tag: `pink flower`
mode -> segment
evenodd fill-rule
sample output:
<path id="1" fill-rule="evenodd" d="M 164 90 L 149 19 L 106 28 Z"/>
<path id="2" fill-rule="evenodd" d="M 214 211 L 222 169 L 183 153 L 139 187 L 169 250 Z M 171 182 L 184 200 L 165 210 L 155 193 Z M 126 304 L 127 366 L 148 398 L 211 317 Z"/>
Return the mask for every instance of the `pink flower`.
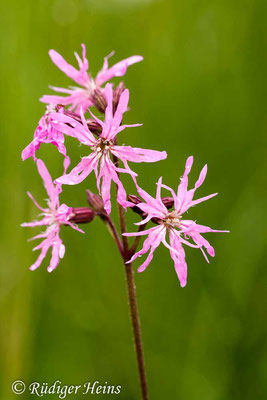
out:
<path id="1" fill-rule="evenodd" d="M 94 80 L 88 72 L 89 64 L 86 55 L 86 49 L 84 44 L 82 44 L 82 60 L 76 52 L 74 53 L 79 65 L 79 70 L 78 70 L 66 62 L 62 56 L 54 50 L 50 50 L 49 54 L 54 64 L 70 78 L 77 83 L 81 87 L 71 87 L 68 89 L 56 87 L 52 87 L 50 88 L 58 92 L 68 94 L 64 97 L 55 95 L 45 95 L 39 100 L 45 103 L 68 105 L 70 106 L 70 110 L 74 110 L 81 107 L 84 111 L 85 110 L 94 104 L 93 97 L 95 89 L 100 89 L 103 84 L 114 77 L 125 75 L 128 67 L 133 64 L 142 61 L 144 57 L 138 56 L 133 56 L 119 62 L 114 65 L 110 68 L 108 66 L 108 58 L 114 54 L 113 52 L 108 56 L 104 58 L 104 63 L 102 68 L 98 73 Z"/>
<path id="2" fill-rule="evenodd" d="M 20 226 L 26 227 L 47 226 L 46 230 L 30 239 L 30 240 L 39 239 L 44 239 L 41 243 L 32 250 L 41 250 L 41 252 L 35 263 L 30 268 L 32 271 L 38 268 L 45 257 L 50 247 L 52 248 L 52 255 L 48 269 L 47 267 L 48 272 L 52 272 L 58 265 L 61 258 L 63 258 L 65 252 L 65 248 L 59 235 L 61 225 L 68 225 L 80 232 L 85 233 L 69 221 L 69 220 L 72 215 L 72 209 L 65 204 L 59 204 L 59 195 L 61 191 L 61 186 L 53 184 L 51 177 L 44 163 L 38 158 L 37 163 L 38 171 L 42 178 L 49 197 L 48 204 L 48 208 L 44 208 L 40 207 L 31 194 L 28 192 L 29 197 L 33 200 L 34 204 L 42 211 L 41 215 L 44 217 L 40 220 L 38 220 L 28 223 L 24 223 Z"/>
<path id="3" fill-rule="evenodd" d="M 127 127 L 139 126 L 139 124 L 131 125 L 120 125 L 123 117 L 123 114 L 127 109 L 129 98 L 129 92 L 126 88 L 121 94 L 116 112 L 113 114 L 112 100 L 113 100 L 112 84 L 107 84 L 105 88 L 105 96 L 107 100 L 107 106 L 105 112 L 105 123 L 92 114 L 95 119 L 102 127 L 102 132 L 100 136 L 95 138 L 88 128 L 82 110 L 81 111 L 82 125 L 71 117 L 58 113 L 51 115 L 54 120 L 53 126 L 65 134 L 71 136 L 76 137 L 81 143 L 90 147 L 93 152 L 86 157 L 83 157 L 80 163 L 68 174 L 64 175 L 56 180 L 56 183 L 65 184 L 77 184 L 81 182 L 94 170 L 97 178 L 97 185 L 103 199 L 105 209 L 108 214 L 111 212 L 110 189 L 112 180 L 117 186 L 117 200 L 123 207 L 127 208 L 126 192 L 118 176 L 118 172 L 128 173 L 133 177 L 137 175 L 128 167 L 128 161 L 135 162 L 154 162 L 165 159 L 168 156 L 164 150 L 163 152 L 138 148 L 133 148 L 129 146 L 118 146 L 116 143 L 116 135 Z M 116 166 L 112 160 L 111 156 L 121 160 L 125 168 L 123 169 Z M 100 182 L 102 178 L 102 183 L 100 189 Z"/>
<path id="4" fill-rule="evenodd" d="M 156 248 L 162 243 L 170 250 L 170 255 L 174 262 L 175 269 L 182 287 L 186 286 L 187 278 L 187 267 L 183 245 L 184 244 L 201 250 L 207 262 L 209 261 L 204 248 L 210 256 L 215 257 L 215 250 L 202 235 L 202 233 L 213 232 L 227 232 L 229 231 L 214 230 L 209 227 L 197 224 L 195 221 L 183 219 L 183 214 L 190 208 L 217 195 L 216 193 L 194 200 L 193 199 L 196 189 L 200 187 L 205 179 L 207 171 L 207 165 L 204 166 L 193 189 L 188 190 L 188 175 L 191 169 L 193 162 L 192 156 L 187 159 L 184 174 L 179 184 L 177 194 L 170 188 L 162 183 L 162 178 L 160 178 L 157 184 L 157 189 L 156 198 L 152 197 L 138 186 L 138 192 L 145 201 L 134 205 L 144 212 L 148 216 L 143 220 L 135 225 L 145 224 L 152 219 L 157 220 L 157 225 L 149 229 L 140 232 L 130 233 L 125 233 L 124 236 L 137 236 L 148 235 L 144 242 L 143 247 L 139 252 L 135 253 L 128 262 L 132 262 L 138 257 L 149 251 L 148 257 L 142 265 L 138 268 L 138 272 L 144 271 L 151 261 Z M 161 187 L 170 191 L 174 201 L 174 211 L 168 210 L 161 200 Z M 167 232 L 169 236 L 169 243 L 167 243 L 166 238 Z"/>
<path id="5" fill-rule="evenodd" d="M 41 143 L 50 143 L 56 146 L 59 152 L 63 155 L 65 159 L 64 164 L 66 170 L 69 164 L 69 158 L 66 153 L 66 149 L 64 143 L 64 134 L 54 128 L 51 124 L 51 119 L 50 114 L 52 111 L 55 112 L 54 108 L 50 106 L 47 106 L 46 112 L 41 118 L 35 131 L 33 140 L 22 152 L 22 159 L 23 161 L 32 156 L 35 162 L 37 158 L 35 154 L 40 147 Z M 59 108 L 59 112 L 63 112 L 63 107 Z"/>

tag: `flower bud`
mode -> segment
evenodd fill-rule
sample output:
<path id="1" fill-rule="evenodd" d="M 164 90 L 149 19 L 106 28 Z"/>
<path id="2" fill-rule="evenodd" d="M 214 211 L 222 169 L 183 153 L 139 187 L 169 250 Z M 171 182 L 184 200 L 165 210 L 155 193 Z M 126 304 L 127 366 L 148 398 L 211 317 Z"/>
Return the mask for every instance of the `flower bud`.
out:
<path id="1" fill-rule="evenodd" d="M 94 193 L 89 190 L 86 190 L 87 196 L 87 200 L 90 207 L 96 212 L 101 213 L 105 212 L 104 209 L 104 203 L 101 197 L 98 195 Z"/>
<path id="2" fill-rule="evenodd" d="M 88 127 L 91 132 L 99 136 L 101 134 L 102 130 L 102 128 L 99 123 L 92 119 L 87 119 L 86 122 Z"/>
<path id="3" fill-rule="evenodd" d="M 107 102 L 105 97 L 103 93 L 100 89 L 95 89 L 92 97 L 93 99 L 94 104 L 97 109 L 102 113 L 104 113 L 107 106 Z"/>
<path id="4" fill-rule="evenodd" d="M 76 208 L 72 208 L 72 212 L 69 221 L 78 224 L 84 223 L 88 223 L 90 222 L 94 219 L 95 215 L 94 211 L 88 207 L 80 207 Z"/>
<path id="5" fill-rule="evenodd" d="M 129 194 L 128 197 L 127 195 L 129 201 L 134 204 L 138 204 L 142 202 L 141 198 L 137 196 Z M 141 215 L 142 218 L 144 218 L 148 215 L 142 211 L 142 210 L 138 208 L 140 207 L 134 206 L 130 208 L 136 213 L 140 215 Z"/>
<path id="6" fill-rule="evenodd" d="M 138 204 L 142 202 L 141 198 L 135 195 L 128 194 L 130 195 L 126 196 L 128 197 L 128 200 L 134 204 Z"/>
<path id="7" fill-rule="evenodd" d="M 174 201 L 172 197 L 164 197 L 166 198 L 162 198 L 162 201 L 166 208 L 169 209 L 173 207 L 174 203 Z"/>
<path id="8" fill-rule="evenodd" d="M 114 89 L 113 94 L 113 112 L 114 114 L 116 110 L 119 102 L 120 97 L 122 93 L 125 89 L 125 85 L 123 81 L 121 81 L 118 86 Z"/>

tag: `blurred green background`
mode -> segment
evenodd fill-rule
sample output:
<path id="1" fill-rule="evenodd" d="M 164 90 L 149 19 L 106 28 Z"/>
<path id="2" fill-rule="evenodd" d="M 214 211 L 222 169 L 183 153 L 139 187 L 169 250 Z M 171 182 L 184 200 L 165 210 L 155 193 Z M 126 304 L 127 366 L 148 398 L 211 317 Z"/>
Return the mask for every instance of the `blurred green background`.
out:
<path id="1" fill-rule="evenodd" d="M 266 185 L 266 27 L 267 3 L 263 0 L 216 0 L 212 1 L 150 0 L 9 0 L 1 5 L 1 90 L 1 236 L 0 301 L 1 315 L 0 338 L 0 398 L 6 400 L 18 398 L 9 389 L 13 380 L 21 379 L 28 383 L 36 381 L 53 383 L 57 379 L 70 385 L 97 380 L 123 386 L 121 394 L 115 397 L 130 400 L 139 398 L 138 378 L 128 310 L 123 267 L 117 251 L 103 224 L 97 220 L 85 227 L 86 236 L 67 228 L 62 232 L 67 254 L 53 274 L 46 273 L 47 259 L 35 273 L 27 270 L 37 255 L 27 241 L 36 231 L 21 228 L 20 223 L 35 218 L 38 212 L 25 193 L 29 189 L 41 204 L 46 195 L 32 160 L 21 163 L 20 152 L 29 142 L 44 108 L 37 98 L 50 92 L 48 85 L 66 86 L 73 83 L 51 63 L 47 53 L 50 48 L 56 49 L 75 66 L 73 51 L 80 51 L 80 43 L 85 43 L 91 70 L 94 75 L 102 65 L 104 55 L 116 49 L 111 64 L 133 54 L 143 54 L 145 61 L 129 68 L 124 81 L 131 92 L 130 104 L 131 110 L 126 117 L 128 123 L 144 122 L 144 127 L 126 130 L 120 137 L 121 143 L 168 151 L 168 160 L 154 164 L 132 165 L 139 174 L 139 182 L 146 190 L 155 191 L 155 182 L 162 174 L 166 184 L 176 188 L 187 156 L 194 154 L 195 160 L 190 182 L 192 186 L 201 167 L 208 162 L 208 176 L 197 196 L 219 191 L 219 196 L 195 208 L 187 217 L 218 229 L 230 229 L 231 233 L 206 235 L 216 249 L 216 257 L 207 265 L 200 251 L 187 248 L 188 283 L 184 290 L 180 288 L 168 251 L 163 246 L 158 249 L 150 266 L 142 275 L 135 273 L 150 394 L 151 399 L 216 400 L 267 399 L 266 288 L 267 284 L 265 203 Z M 65 188 L 61 199 L 70 206 L 86 206 L 85 188 L 95 189 L 94 178 L 90 178 L 79 186 Z M 49 145 L 39 151 L 55 178 L 62 173 L 62 157 Z M 74 164 L 85 151 L 75 140 L 66 140 Z M 131 181 L 126 178 L 127 189 L 135 194 Z M 139 217 L 129 212 L 129 222 L 137 221 Z M 66 397 L 75 400 L 87 397 L 78 395 Z M 19 397 L 29 400 L 29 393 Z"/>

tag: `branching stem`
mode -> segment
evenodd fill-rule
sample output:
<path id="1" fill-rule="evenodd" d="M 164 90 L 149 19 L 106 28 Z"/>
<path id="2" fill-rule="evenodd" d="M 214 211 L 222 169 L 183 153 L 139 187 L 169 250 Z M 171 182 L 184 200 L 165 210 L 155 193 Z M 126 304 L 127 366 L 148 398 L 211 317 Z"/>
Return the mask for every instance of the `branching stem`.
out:
<path id="1" fill-rule="evenodd" d="M 136 352 L 138 369 L 142 400 L 148 400 L 148 392 L 145 368 L 140 322 L 137 304 L 136 291 L 132 264 L 127 262 L 130 254 L 136 250 L 139 240 L 135 240 L 131 248 L 129 250 L 127 237 L 123 236 L 121 241 L 115 226 L 112 220 L 109 216 L 102 217 L 114 238 L 123 260 L 125 269 L 127 290 L 131 318 L 132 324 L 135 347 Z M 119 216 L 122 233 L 126 232 L 126 226 L 124 210 L 119 208 Z M 139 228 L 139 232 L 143 230 L 145 226 L 141 225 Z M 126 242 L 122 240 L 125 238 Z"/>
<path id="2" fill-rule="evenodd" d="M 111 234 L 114 239 L 120 253 L 123 258 L 124 258 L 124 249 L 123 245 L 116 228 L 114 223 L 110 216 L 106 215 L 100 215 L 100 218 L 103 220 Z"/>
<path id="3" fill-rule="evenodd" d="M 140 385 L 142 400 L 148 400 L 148 391 L 144 359 L 141 330 L 139 315 L 137 304 L 135 284 L 133 271 L 131 263 L 128 263 L 131 253 L 136 250 L 139 240 L 137 239 L 135 240 L 133 245 L 129 251 L 128 238 L 122 234 L 127 232 L 126 224 L 125 215 L 122 205 L 118 204 L 118 211 L 120 224 L 120 228 L 122 237 L 121 241 L 123 248 L 123 252 L 122 256 L 125 268 L 127 291 L 130 310 L 130 314 L 132 323 L 133 332 L 137 361 Z M 118 167 L 118 158 L 113 155 L 113 160 L 116 167 Z M 140 226 L 139 231 L 145 228 L 142 225 L 142 229 Z M 115 139 L 115 145 L 117 142 Z M 117 172 L 117 173 L 119 177 L 119 172 Z M 118 245 L 117 239 L 116 241 L 117 245 Z"/>

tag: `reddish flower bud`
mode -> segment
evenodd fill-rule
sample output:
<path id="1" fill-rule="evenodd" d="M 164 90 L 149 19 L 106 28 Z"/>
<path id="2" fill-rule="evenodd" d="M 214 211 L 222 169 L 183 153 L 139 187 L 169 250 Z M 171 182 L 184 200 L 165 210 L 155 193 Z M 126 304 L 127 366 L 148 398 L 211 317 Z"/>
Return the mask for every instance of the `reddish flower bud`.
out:
<path id="1" fill-rule="evenodd" d="M 141 198 L 137 196 L 129 194 L 127 197 L 130 202 L 134 204 L 140 204 L 138 203 L 142 202 Z M 148 215 L 145 213 L 136 206 L 134 206 L 130 208 L 136 213 L 140 215 L 141 215 L 142 218 L 144 218 Z"/>
<path id="2" fill-rule="evenodd" d="M 104 207 L 104 203 L 101 197 L 98 195 L 94 193 L 89 190 L 86 190 L 87 196 L 87 200 L 90 207 L 95 211 L 99 213 L 105 213 Z"/>
<path id="3" fill-rule="evenodd" d="M 88 207 L 80 207 L 76 208 L 72 208 L 72 212 L 69 221 L 78 224 L 84 223 L 88 223 L 90 222 L 94 219 L 95 215 L 94 211 Z"/>
<path id="4" fill-rule="evenodd" d="M 135 195 L 128 194 L 130 195 L 127 196 L 129 201 L 135 204 L 140 204 L 138 203 L 142 202 L 141 198 Z"/>
<path id="5" fill-rule="evenodd" d="M 166 207 L 168 209 L 172 208 L 174 205 L 174 201 L 172 197 L 166 197 L 162 198 L 162 201 L 163 203 Z"/>
<path id="6" fill-rule="evenodd" d="M 114 114 L 116 110 L 119 102 L 120 97 L 122 93 L 125 89 L 125 85 L 123 81 L 121 81 L 118 86 L 114 89 L 113 94 L 113 112 Z"/>
<path id="7" fill-rule="evenodd" d="M 100 89 L 95 89 L 92 97 L 93 99 L 94 104 L 97 109 L 102 113 L 104 113 L 107 106 L 107 102 L 105 97 L 103 93 Z"/>

